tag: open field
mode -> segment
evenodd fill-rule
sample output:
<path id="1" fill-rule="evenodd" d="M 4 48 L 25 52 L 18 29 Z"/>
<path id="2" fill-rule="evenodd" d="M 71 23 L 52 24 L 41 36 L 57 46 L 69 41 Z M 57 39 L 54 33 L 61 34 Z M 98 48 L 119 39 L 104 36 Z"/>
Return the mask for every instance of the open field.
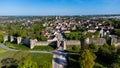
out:
<path id="1" fill-rule="evenodd" d="M 50 68 L 52 67 L 52 54 L 43 54 L 43 53 L 29 53 L 24 51 L 18 51 L 18 52 L 15 52 L 15 51 L 8 51 L 1 48 L 0 48 L 0 68 L 1 68 L 1 67 L 3 64 L 1 63 L 1 60 L 6 59 L 6 58 L 13 58 L 13 59 L 21 60 L 23 58 L 31 57 L 32 61 L 36 62 L 39 66 L 43 66 L 47 64 L 48 66 L 50 66 Z M 49 64 L 49 65 L 48 64 Z"/>

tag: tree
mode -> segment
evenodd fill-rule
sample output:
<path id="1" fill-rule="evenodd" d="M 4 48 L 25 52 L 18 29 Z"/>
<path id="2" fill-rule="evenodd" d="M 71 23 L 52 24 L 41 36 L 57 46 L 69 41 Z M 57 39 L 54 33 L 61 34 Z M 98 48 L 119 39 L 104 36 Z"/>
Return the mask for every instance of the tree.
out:
<path id="1" fill-rule="evenodd" d="M 96 38 L 98 38 L 100 33 L 99 31 L 96 31 L 94 34 Z"/>
<path id="2" fill-rule="evenodd" d="M 10 30 L 9 32 L 9 36 L 10 34 L 11 36 L 15 34 L 15 31 L 14 30 Z"/>
<path id="3" fill-rule="evenodd" d="M 18 64 L 18 68 L 38 68 L 38 66 L 36 62 L 32 61 L 31 57 L 27 57 L 25 60 L 19 63 Z"/>
<path id="4" fill-rule="evenodd" d="M 118 49 L 116 55 L 115 59 L 116 57 L 115 62 L 119 64 L 120 67 L 120 49 Z"/>
<path id="5" fill-rule="evenodd" d="M 109 50 L 109 46 L 106 42 L 103 46 L 103 48 L 108 48 Z"/>
<path id="6" fill-rule="evenodd" d="M 47 38 L 43 35 L 41 35 L 40 38 L 41 41 L 47 41 Z"/>
<path id="7" fill-rule="evenodd" d="M 92 33 L 91 32 L 87 32 L 86 37 L 87 39 L 88 37 L 91 38 L 92 37 Z"/>
<path id="8" fill-rule="evenodd" d="M 106 67 L 101 64 L 96 62 L 93 68 L 108 68 Z"/>
<path id="9" fill-rule="evenodd" d="M 2 42 L 4 41 L 3 34 L 0 34 L 0 43 L 4 43 Z"/>
<path id="10" fill-rule="evenodd" d="M 111 50 L 110 46 L 108 44 L 104 44 L 102 47 L 101 45 L 97 53 L 96 54 L 97 58 L 101 65 L 102 64 L 106 66 L 109 66 L 109 64 L 112 64 L 114 60 L 114 54 Z"/>
<path id="11" fill-rule="evenodd" d="M 115 28 L 120 28 L 120 20 L 114 20 L 116 21 L 112 21 L 114 22 L 113 25 Z"/>
<path id="12" fill-rule="evenodd" d="M 110 47 L 110 50 L 115 50 L 116 48 L 114 44 L 113 43 Z"/>
<path id="13" fill-rule="evenodd" d="M 117 63 L 113 63 L 112 65 L 111 63 L 111 68 L 120 68 L 119 64 Z"/>
<path id="14" fill-rule="evenodd" d="M 116 29 L 115 34 L 116 32 L 116 35 L 120 37 L 120 29 Z"/>
<path id="15" fill-rule="evenodd" d="M 97 47 L 95 43 L 91 43 L 89 46 L 90 50 L 93 52 L 97 52 L 98 50 L 98 45 Z"/>
<path id="16" fill-rule="evenodd" d="M 85 49 L 80 52 L 80 56 L 79 60 L 80 66 L 82 68 L 93 68 L 94 64 L 95 64 L 94 59 L 91 52 L 87 49 Z"/>

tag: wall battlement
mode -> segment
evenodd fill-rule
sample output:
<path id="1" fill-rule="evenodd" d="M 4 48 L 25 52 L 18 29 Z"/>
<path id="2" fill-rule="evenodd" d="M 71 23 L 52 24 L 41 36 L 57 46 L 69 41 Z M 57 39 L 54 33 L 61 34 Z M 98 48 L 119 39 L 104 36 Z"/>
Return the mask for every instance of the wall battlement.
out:
<path id="1" fill-rule="evenodd" d="M 10 36 L 6 35 L 5 37 L 4 35 L 4 42 L 9 41 L 9 42 L 13 42 L 13 41 L 17 43 L 18 44 L 20 44 L 21 43 L 26 45 L 30 47 L 31 49 L 35 47 L 36 46 L 41 46 L 54 45 L 58 45 L 54 43 L 56 41 L 37 41 L 37 39 L 31 39 L 19 37 Z M 86 44 L 90 45 L 88 44 L 95 43 L 97 45 L 102 45 L 106 43 L 107 43 L 106 39 L 102 38 L 87 38 L 83 41 L 85 42 L 78 40 L 67 40 L 63 41 L 64 48 L 65 50 L 67 46 L 74 46 L 72 45 L 80 46 L 80 48 L 82 44 L 80 43 L 84 43 L 84 46 Z M 120 39 L 115 38 L 111 38 L 110 41 L 111 41 L 110 44 L 112 45 L 113 43 L 116 47 L 120 46 L 120 41 L 119 43 Z"/>

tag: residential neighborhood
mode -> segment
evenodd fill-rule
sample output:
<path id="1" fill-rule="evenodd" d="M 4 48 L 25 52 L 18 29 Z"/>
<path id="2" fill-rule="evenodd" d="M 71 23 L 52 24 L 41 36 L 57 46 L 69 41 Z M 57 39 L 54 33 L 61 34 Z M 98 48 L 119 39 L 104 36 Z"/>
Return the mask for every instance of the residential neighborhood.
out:
<path id="1" fill-rule="evenodd" d="M 40 52 L 43 51 L 43 53 L 49 53 L 53 54 L 52 64 L 52 68 L 59 68 L 67 67 L 69 64 L 70 63 L 67 55 L 70 54 L 78 54 L 80 50 L 81 49 L 86 49 L 87 44 L 89 46 L 93 45 L 97 47 L 97 48 L 100 47 L 106 46 L 113 47 L 116 49 L 114 50 L 115 52 L 117 48 L 118 50 L 120 46 L 119 38 L 119 24 L 117 28 L 113 23 L 120 24 L 116 22 L 120 20 L 120 19 L 115 17 L 111 18 L 107 17 L 109 18 L 99 17 L 101 18 L 94 16 L 96 17 L 90 16 L 92 17 L 78 16 L 67 16 L 69 17 L 61 16 L 50 16 L 52 17 L 47 16 L 45 17 L 17 17 L 19 19 L 16 19 L 16 17 L 12 17 L 14 19 L 12 21 L 10 17 L 1 17 L 1 21 L 0 25 L 2 25 L 1 32 L 1 37 L 3 37 L 3 39 L 1 39 L 1 43 L 5 44 L 0 46 L 2 47 L 2 48 L 13 51 L 21 51 L 21 49 L 24 50 L 29 50 L 28 52 L 42 53 Z M 64 59 L 65 64 L 58 64 L 63 62 L 61 61 L 63 60 L 58 60 L 60 59 Z M 6 18 L 11 21 L 7 21 L 3 19 Z M 42 47 L 45 47 L 46 49 L 42 51 Z M 9 26 L 12 25 L 12 27 L 7 28 L 5 28 Z M 10 22 L 13 21 L 16 20 L 16 22 Z M 60 55 L 62 56 L 64 57 L 60 57 Z M 55 58 L 59 58 L 59 59 L 55 59 Z M 49 47 L 47 50 L 48 45 Z M 22 19 L 21 20 L 21 21 L 18 20 Z M 30 31 L 34 30 L 33 31 L 33 32 Z M 26 35 L 27 34 L 29 35 Z M 20 47 L 21 46 L 23 47 Z M 53 49 L 50 49 L 51 48 Z M 49 52 L 46 52 L 47 51 Z"/>
<path id="2" fill-rule="evenodd" d="M 0 68 L 120 68 L 120 8 L 120 0 L 0 0 Z"/>

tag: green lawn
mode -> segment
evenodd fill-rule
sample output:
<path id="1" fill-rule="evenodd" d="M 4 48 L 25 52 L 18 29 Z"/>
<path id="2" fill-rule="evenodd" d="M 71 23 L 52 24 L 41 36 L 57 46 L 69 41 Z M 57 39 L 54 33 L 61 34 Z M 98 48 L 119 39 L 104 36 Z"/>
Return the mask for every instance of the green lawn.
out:
<path id="1" fill-rule="evenodd" d="M 65 35 L 66 39 L 71 40 L 80 40 L 81 38 L 81 34 L 80 36 L 79 32 L 72 32 L 68 33 L 65 33 Z"/>
<path id="2" fill-rule="evenodd" d="M 68 48 L 68 45 L 66 51 L 68 52 L 79 53 L 80 52 L 80 48 L 81 47 L 77 46 L 73 45 L 75 46 L 69 46 Z"/>
<path id="3" fill-rule="evenodd" d="M 3 53 L 7 51 L 5 50 L 0 47 L 0 53 Z"/>
<path id="4" fill-rule="evenodd" d="M 47 64 L 47 66 L 50 68 L 52 68 L 52 54 L 42 54 L 34 53 L 30 53 L 29 56 L 31 56 L 33 61 L 37 62 L 40 68 L 40 66 L 41 66 L 45 67 L 43 66 Z"/>
<path id="5" fill-rule="evenodd" d="M 8 42 L 6 42 L 5 45 L 11 48 L 21 50 L 29 50 L 30 48 L 25 45 L 21 44 L 17 44 Z"/>
<path id="6" fill-rule="evenodd" d="M 8 58 L 13 58 L 19 60 L 23 58 L 27 58 L 28 56 L 31 57 L 34 62 L 38 62 L 36 63 L 40 66 L 43 66 L 47 64 L 49 67 L 50 68 L 52 67 L 52 54 L 48 54 L 38 53 L 29 53 L 25 51 L 18 51 L 18 52 L 3 50 L 5 49 L 0 48 L 0 68 L 1 68 L 2 65 L 1 60 Z"/>
<path id="7" fill-rule="evenodd" d="M 6 41 L 5 45 L 11 48 L 21 50 L 46 50 L 47 51 L 54 50 L 54 48 L 50 46 L 36 46 L 32 49 L 31 49 L 25 45 L 21 44 L 18 44 L 7 42 Z"/>
<path id="8" fill-rule="evenodd" d="M 36 46 L 31 50 L 48 50 L 46 51 L 54 50 L 54 48 L 50 46 Z"/>

